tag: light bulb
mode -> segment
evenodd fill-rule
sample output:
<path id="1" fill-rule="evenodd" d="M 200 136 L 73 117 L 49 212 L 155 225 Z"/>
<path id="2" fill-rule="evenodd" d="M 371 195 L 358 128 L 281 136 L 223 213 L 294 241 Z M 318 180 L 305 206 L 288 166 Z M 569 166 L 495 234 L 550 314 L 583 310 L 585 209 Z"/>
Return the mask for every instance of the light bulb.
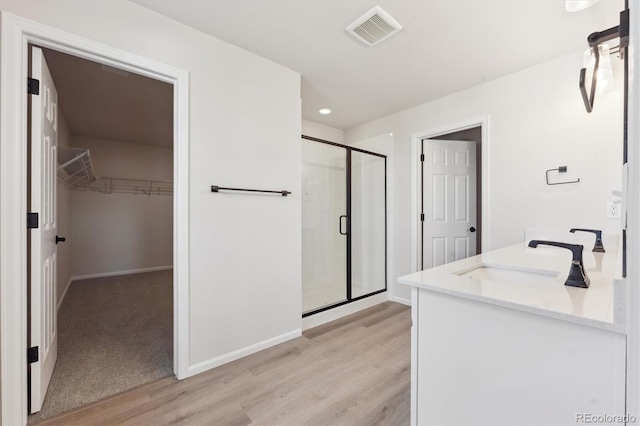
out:
<path id="1" fill-rule="evenodd" d="M 599 57 L 598 72 L 596 77 L 597 83 L 596 89 L 598 94 L 603 94 L 613 87 L 613 75 L 608 43 L 603 43 L 598 45 L 599 53 Z M 592 49 L 588 49 L 583 56 L 583 67 L 587 70 L 585 79 L 587 82 L 591 82 L 595 65 L 595 56 Z"/>
<path id="2" fill-rule="evenodd" d="M 565 7 L 566 11 L 571 12 L 576 12 L 587 8 L 598 2 L 598 0 L 565 0 Z"/>
<path id="3" fill-rule="evenodd" d="M 597 92 L 600 94 L 604 93 L 613 87 L 613 75 L 610 55 L 609 52 L 609 46 L 605 44 L 599 45 L 600 51 L 600 58 L 597 77 Z"/>

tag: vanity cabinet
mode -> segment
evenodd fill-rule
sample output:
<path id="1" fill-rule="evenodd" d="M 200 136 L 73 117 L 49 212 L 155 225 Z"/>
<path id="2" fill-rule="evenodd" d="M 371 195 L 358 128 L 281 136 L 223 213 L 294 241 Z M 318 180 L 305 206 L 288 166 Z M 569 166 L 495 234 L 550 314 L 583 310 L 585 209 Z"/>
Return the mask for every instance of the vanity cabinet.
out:
<path id="1" fill-rule="evenodd" d="M 399 282 L 412 286 L 411 423 L 417 425 L 471 424 L 476 425 L 565 425 L 586 424 L 588 416 L 611 416 L 623 417 L 625 413 L 625 372 L 626 340 L 624 325 L 619 322 L 624 310 L 615 304 L 620 300 L 620 282 L 607 274 L 614 268 L 606 257 L 598 274 L 592 258 L 586 266 L 592 268 L 591 289 L 566 288 L 563 284 L 566 274 L 567 259 L 548 260 L 545 256 L 515 246 L 495 254 L 490 253 L 399 278 Z M 559 272 L 557 282 L 538 284 L 531 282 L 496 283 L 485 280 L 462 279 L 458 271 L 471 268 L 479 264 L 529 268 L 538 264 L 543 270 Z"/>
<path id="2" fill-rule="evenodd" d="M 563 425 L 578 424 L 577 415 L 624 414 L 625 377 L 625 338 L 623 334 L 591 327 L 426 290 L 413 288 L 412 365 L 412 424 L 423 425 L 471 424 L 502 425 L 533 424 Z"/>

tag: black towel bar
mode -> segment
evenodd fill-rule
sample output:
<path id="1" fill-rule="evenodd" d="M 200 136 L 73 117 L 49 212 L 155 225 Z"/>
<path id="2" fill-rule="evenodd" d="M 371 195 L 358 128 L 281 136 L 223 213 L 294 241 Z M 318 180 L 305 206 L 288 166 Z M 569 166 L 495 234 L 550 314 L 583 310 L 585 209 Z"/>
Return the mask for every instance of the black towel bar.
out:
<path id="1" fill-rule="evenodd" d="M 211 185 L 211 192 L 219 192 L 220 190 L 241 191 L 247 192 L 268 193 L 275 193 L 280 194 L 284 197 L 292 193 L 290 191 L 282 190 L 269 190 L 249 189 L 239 188 L 223 187 L 215 185 Z"/>

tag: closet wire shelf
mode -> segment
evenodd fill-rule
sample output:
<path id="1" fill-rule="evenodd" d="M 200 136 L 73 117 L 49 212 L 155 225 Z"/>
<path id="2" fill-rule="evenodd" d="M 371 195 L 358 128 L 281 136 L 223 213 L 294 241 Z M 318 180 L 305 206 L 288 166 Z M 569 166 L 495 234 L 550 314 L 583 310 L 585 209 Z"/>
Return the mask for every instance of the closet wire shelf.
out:
<path id="1" fill-rule="evenodd" d="M 111 177 L 100 177 L 94 182 L 83 185 L 77 188 L 79 190 L 93 191 L 109 195 L 116 193 L 123 193 L 152 196 L 153 195 L 173 195 L 173 182 L 139 179 Z"/>
<path id="2" fill-rule="evenodd" d="M 59 147 L 58 158 L 59 165 L 57 169 L 58 181 L 70 189 L 81 191 L 91 191 L 109 195 L 116 193 L 121 193 L 147 195 L 173 195 L 173 182 L 144 179 L 113 177 L 96 177 L 94 172 L 89 149 Z"/>
<path id="3" fill-rule="evenodd" d="M 65 185 L 67 188 L 76 189 L 80 186 L 92 183 L 96 181 L 96 177 L 94 173 L 90 154 L 88 149 L 59 147 L 58 150 L 58 159 L 59 165 L 57 169 L 57 173 L 58 181 Z"/>

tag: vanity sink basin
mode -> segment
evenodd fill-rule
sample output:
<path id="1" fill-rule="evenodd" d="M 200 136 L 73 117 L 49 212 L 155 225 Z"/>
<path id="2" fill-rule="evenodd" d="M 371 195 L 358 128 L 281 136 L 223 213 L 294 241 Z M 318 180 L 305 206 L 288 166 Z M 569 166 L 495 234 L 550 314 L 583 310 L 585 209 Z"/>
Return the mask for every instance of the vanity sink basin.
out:
<path id="1" fill-rule="evenodd" d="M 558 277 L 559 272 L 543 270 L 518 268 L 500 265 L 481 264 L 455 273 L 456 275 L 466 277 L 473 279 L 484 280 L 505 283 L 519 284 L 523 283 L 532 284 L 541 284 L 553 282 Z"/>

